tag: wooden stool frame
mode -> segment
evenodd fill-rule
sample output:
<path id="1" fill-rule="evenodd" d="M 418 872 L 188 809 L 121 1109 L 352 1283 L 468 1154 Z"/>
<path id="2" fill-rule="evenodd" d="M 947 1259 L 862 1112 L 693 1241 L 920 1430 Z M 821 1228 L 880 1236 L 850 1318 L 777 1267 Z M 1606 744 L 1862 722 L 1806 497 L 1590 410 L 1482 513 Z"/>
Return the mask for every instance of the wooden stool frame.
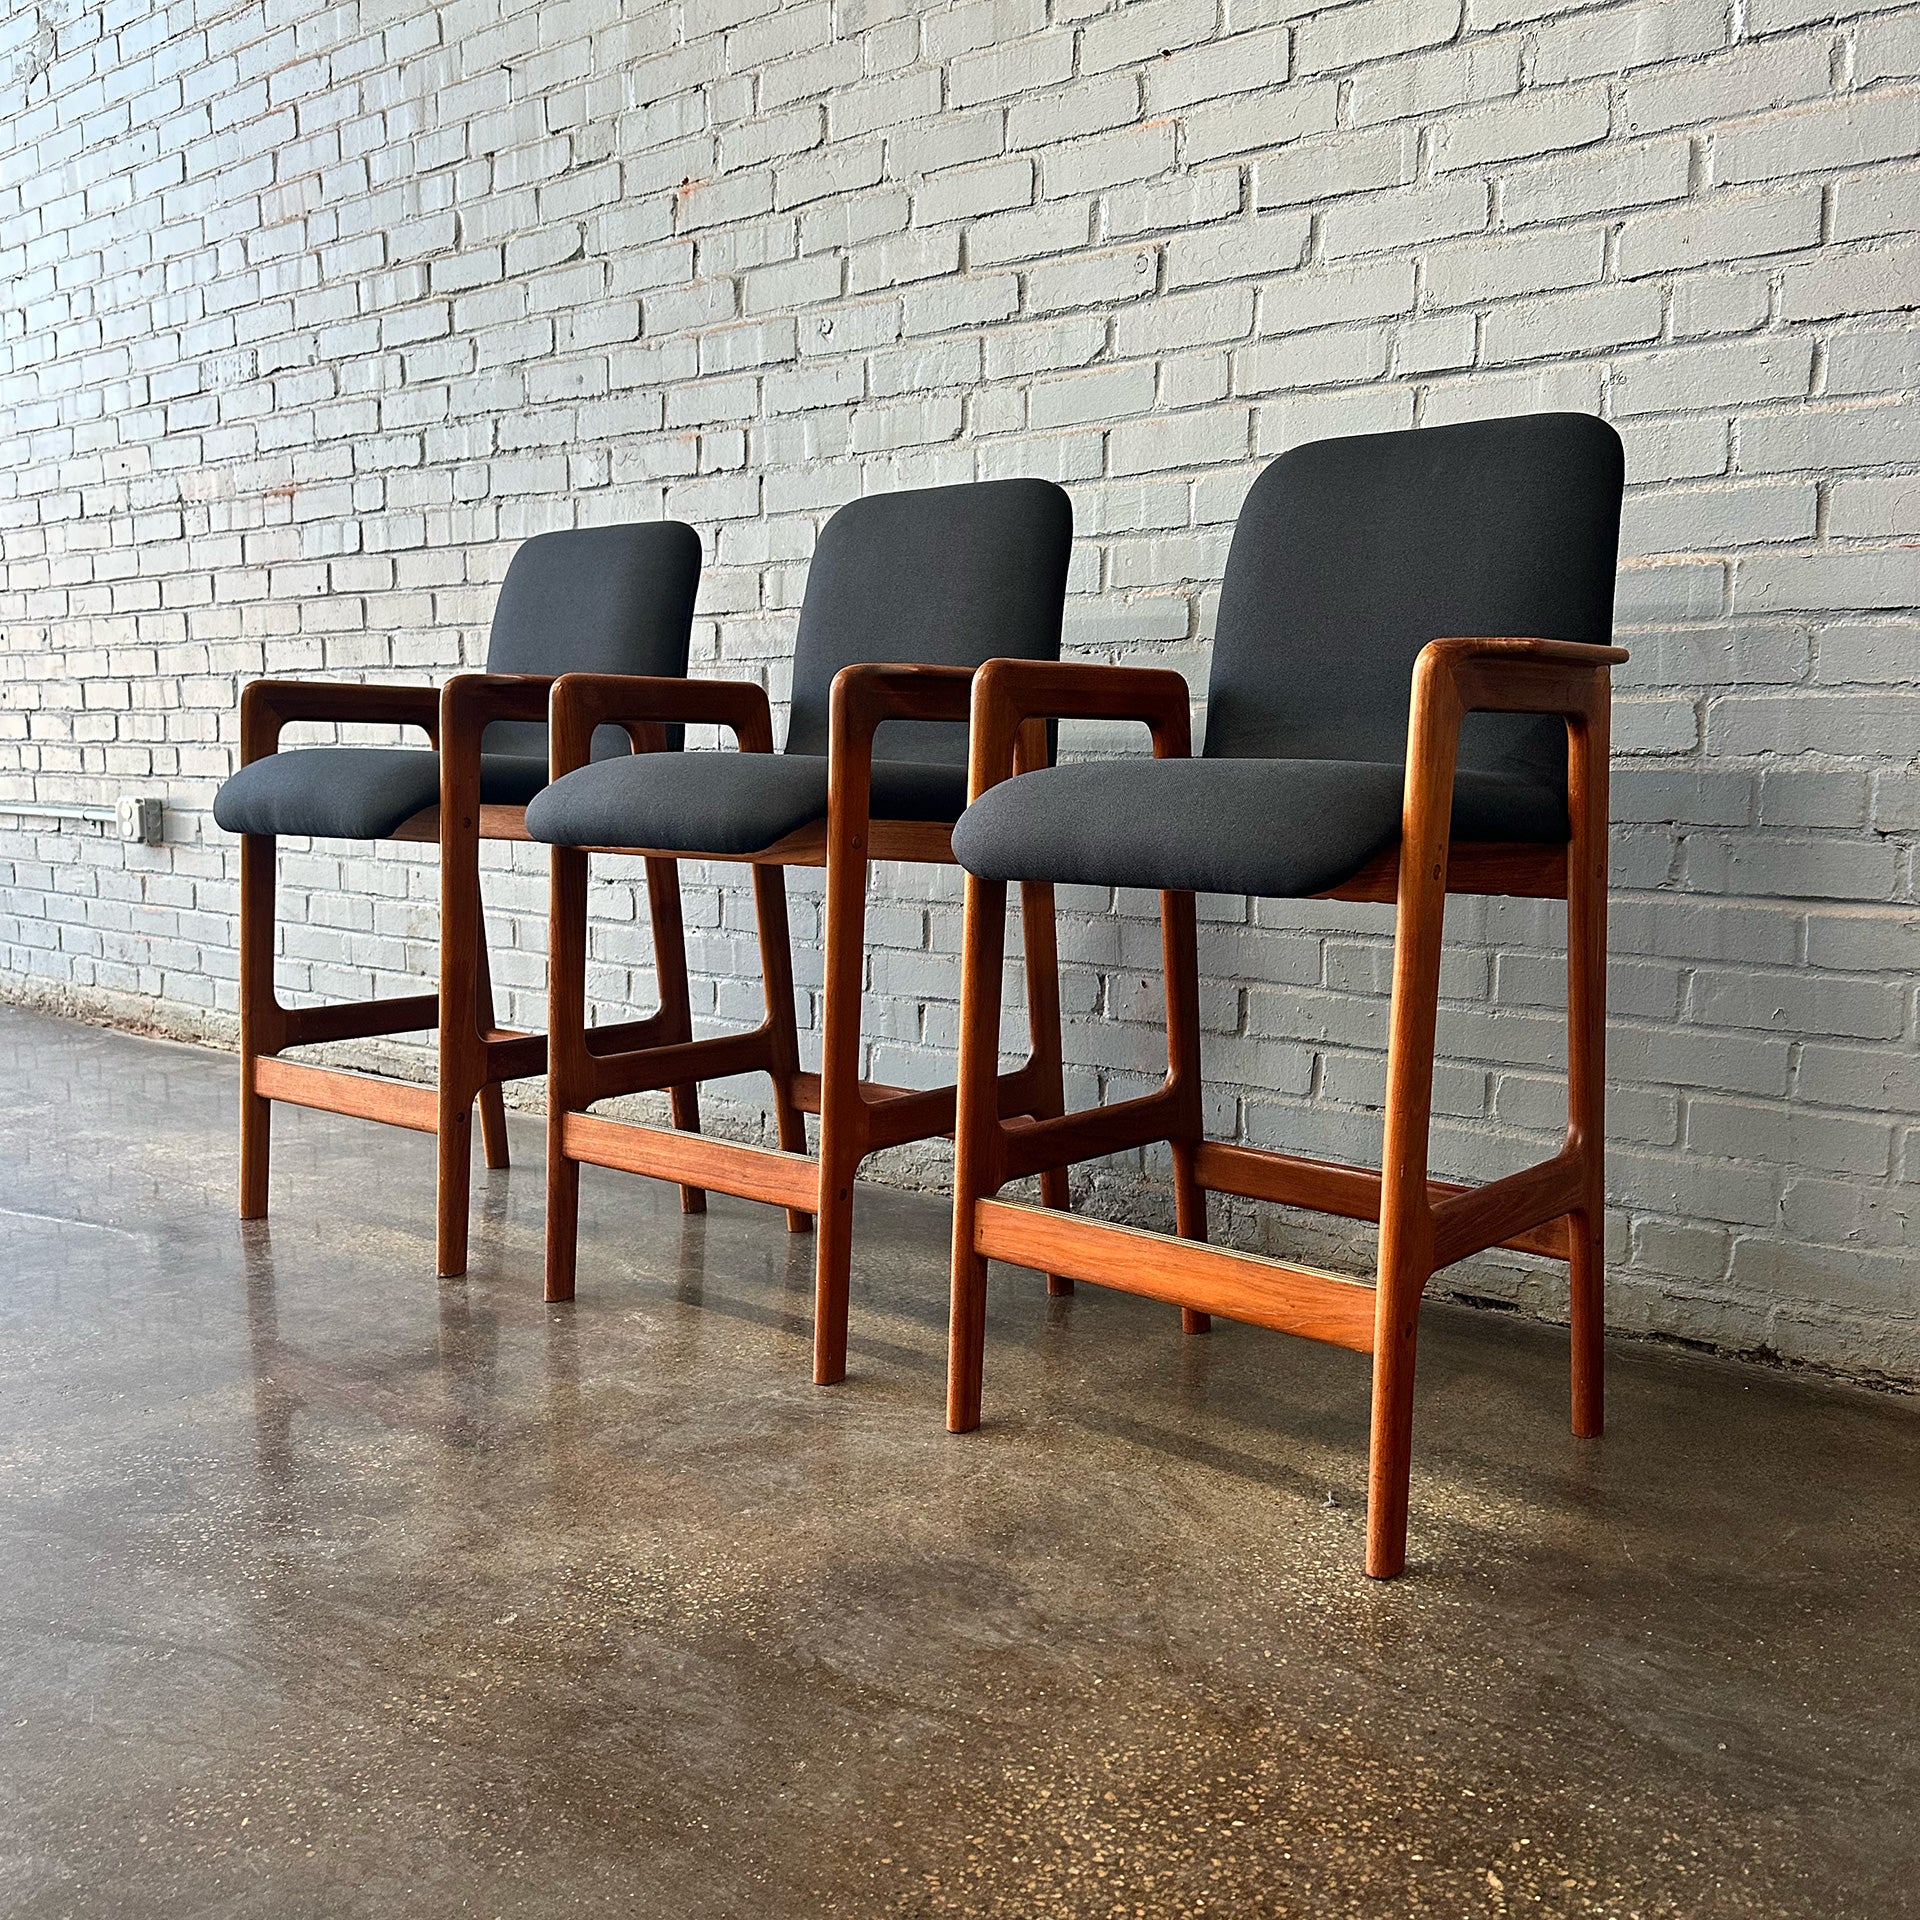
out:
<path id="1" fill-rule="evenodd" d="M 1603 1152 L 1610 666 L 1628 658 L 1621 649 L 1526 638 L 1464 638 L 1429 643 L 1414 667 L 1401 844 L 1322 897 L 1397 904 L 1382 1170 L 1328 1163 L 1203 1139 L 1195 904 L 1192 893 L 1161 894 L 1169 1069 L 1161 1090 L 1093 1111 L 1010 1124 L 987 1094 L 997 1072 L 1006 884 L 969 876 L 966 886 L 948 1400 L 949 1429 L 970 1431 L 981 1415 L 987 1264 L 990 1257 L 1177 1303 L 1189 1332 L 1203 1332 L 1215 1312 L 1373 1356 L 1366 1573 L 1388 1579 L 1405 1568 L 1417 1323 L 1422 1294 L 1434 1271 L 1496 1245 L 1566 1261 L 1571 1295 L 1571 1430 L 1597 1437 L 1603 1426 Z M 1568 1132 L 1553 1158 L 1474 1189 L 1428 1178 L 1428 1144 L 1444 905 L 1448 892 L 1565 898 L 1568 905 Z M 1075 717 L 1145 722 L 1158 758 L 1189 754 L 1189 690 L 1180 675 L 1154 670 L 996 660 L 980 669 L 973 695 L 971 790 L 975 798 L 1031 760 L 1045 720 Z M 1567 725 L 1570 840 L 1566 847 L 1453 842 L 1450 821 L 1460 721 L 1471 710 L 1560 715 Z M 1380 1223 L 1376 1284 L 1206 1244 L 1205 1196 L 1210 1190 Z M 996 1198 L 1007 1181 L 1161 1141 L 1172 1147 L 1177 1238 Z"/>
<path id="2" fill-rule="evenodd" d="M 545 720 L 551 675 L 472 674 L 457 676 L 441 688 L 271 680 L 249 682 L 241 699 L 242 765 L 277 751 L 282 728 L 294 721 L 390 723 L 422 729 L 441 754 L 441 800 L 407 819 L 387 839 L 438 844 L 441 857 L 440 975 L 437 992 L 307 1008 L 282 1005 L 274 985 L 277 837 L 242 834 L 240 914 L 241 1126 L 240 1216 L 254 1220 L 267 1216 L 272 1102 L 278 1101 L 365 1118 L 438 1135 L 436 1271 L 454 1277 L 467 1269 L 473 1107 L 479 1102 L 486 1165 L 497 1170 L 510 1162 L 501 1083 L 545 1071 L 546 1040 L 495 1025 L 477 856 L 482 839 L 527 841 L 523 807 L 480 803 L 480 741 L 487 725 L 496 720 Z M 437 1029 L 438 1085 L 428 1087 L 282 1058 L 289 1047 Z M 690 1034 L 686 969 L 676 894 L 671 918 L 657 902 L 654 932 L 664 1006 L 646 1032 L 662 1039 Z"/>
<path id="3" fill-rule="evenodd" d="M 951 824 L 870 817 L 874 731 L 887 718 L 966 722 L 974 670 L 955 666 L 858 664 L 841 669 L 831 685 L 828 815 L 756 854 L 729 854 L 627 847 L 553 848 L 550 961 L 547 1300 L 575 1297 L 579 1168 L 583 1162 L 677 1182 L 686 1211 L 702 1211 L 707 1188 L 784 1207 L 792 1232 L 818 1226 L 813 1373 L 818 1385 L 845 1378 L 854 1182 L 861 1159 L 880 1148 L 953 1133 L 955 1088 L 901 1089 L 858 1077 L 868 869 L 875 859 L 952 865 Z M 696 1041 L 586 1024 L 588 863 L 594 853 L 644 856 L 656 927 L 679 927 L 678 859 L 730 860 L 751 866 L 765 993 L 766 1018 L 749 1032 Z M 625 726 L 636 743 L 665 725 L 706 722 L 730 731 L 742 753 L 772 753 L 771 707 L 758 684 L 570 674 L 555 682 L 549 716 L 554 781 L 585 764 L 596 726 Z M 1057 969 L 1050 889 L 1034 889 L 1024 923 L 1032 1055 L 1015 1073 L 992 1075 L 996 1112 L 1054 1117 L 1064 1110 Z M 827 878 L 822 1071 L 800 1071 L 784 868 L 825 867 Z M 700 1080 L 761 1071 L 772 1080 L 778 1149 L 700 1137 L 697 1090 Z M 613 1120 L 588 1111 L 597 1102 L 627 1093 L 669 1091 L 674 1129 Z M 804 1114 L 820 1115 L 819 1158 L 806 1153 Z M 1045 1183 L 1051 1204 L 1066 1204 L 1065 1171 Z"/>

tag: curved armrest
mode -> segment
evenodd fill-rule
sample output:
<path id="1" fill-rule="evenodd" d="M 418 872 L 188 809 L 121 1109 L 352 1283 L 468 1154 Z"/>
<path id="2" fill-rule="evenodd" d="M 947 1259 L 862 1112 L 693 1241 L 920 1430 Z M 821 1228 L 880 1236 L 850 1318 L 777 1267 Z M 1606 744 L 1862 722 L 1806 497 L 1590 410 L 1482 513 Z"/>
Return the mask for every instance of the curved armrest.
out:
<path id="1" fill-rule="evenodd" d="M 441 729 L 444 751 L 454 755 L 469 747 L 476 753 L 486 726 L 497 721 L 546 722 L 550 694 L 557 675 L 475 673 L 454 676 L 441 689 Z"/>
<path id="2" fill-rule="evenodd" d="M 1431 701 L 1444 683 L 1459 701 L 1461 711 L 1501 711 L 1564 715 L 1570 719 L 1588 717 L 1596 699 L 1603 702 L 1610 698 L 1610 667 L 1630 658 L 1625 649 L 1527 637 L 1446 637 L 1429 643 L 1419 655 L 1414 669 L 1413 702 L 1416 719 L 1424 698 Z"/>
<path id="3" fill-rule="evenodd" d="M 244 686 L 240 701 L 242 766 L 278 751 L 279 735 L 286 724 L 296 721 L 387 723 L 420 727 L 437 748 L 440 730 L 440 690 L 433 687 L 347 682 L 259 679 Z"/>
<path id="4" fill-rule="evenodd" d="M 856 663 L 836 673 L 830 695 L 830 753 L 863 733 L 868 739 L 883 720 L 893 718 L 966 723 L 969 716 L 970 694 L 976 671 L 966 667 L 913 663 L 906 664 Z"/>
<path id="5" fill-rule="evenodd" d="M 547 712 L 550 725 L 550 778 L 555 779 L 588 763 L 594 730 L 603 724 L 624 728 L 636 752 L 665 751 L 667 725 L 690 723 L 716 724 L 732 730 L 741 751 L 772 753 L 771 714 L 765 690 L 753 681 L 703 681 L 661 676 L 573 673 L 554 680 Z"/>
<path id="6" fill-rule="evenodd" d="M 858 663 L 839 670 L 831 684 L 829 724 L 829 824 L 835 839 L 851 834 L 858 844 L 870 819 L 872 748 L 877 727 L 888 719 L 967 723 L 974 668 L 922 663 Z"/>
<path id="7" fill-rule="evenodd" d="M 1453 786 L 1461 722 L 1469 711 L 1494 711 L 1553 715 L 1564 719 L 1569 734 L 1568 805 L 1579 857 L 1603 859 L 1607 820 L 1607 767 L 1611 695 L 1610 668 L 1630 657 L 1624 649 L 1520 636 L 1441 638 L 1423 648 L 1414 665 L 1403 810 L 1403 873 L 1410 865 L 1408 849 L 1422 864 L 1443 863 L 1450 836 Z"/>
<path id="8" fill-rule="evenodd" d="M 1043 720 L 1065 718 L 1132 720 L 1149 726 L 1156 758 L 1190 756 L 1190 694 L 1185 678 L 1168 670 L 1082 662 L 997 659 L 986 663 L 973 681 L 970 799 L 1013 774 L 1046 764 Z"/>

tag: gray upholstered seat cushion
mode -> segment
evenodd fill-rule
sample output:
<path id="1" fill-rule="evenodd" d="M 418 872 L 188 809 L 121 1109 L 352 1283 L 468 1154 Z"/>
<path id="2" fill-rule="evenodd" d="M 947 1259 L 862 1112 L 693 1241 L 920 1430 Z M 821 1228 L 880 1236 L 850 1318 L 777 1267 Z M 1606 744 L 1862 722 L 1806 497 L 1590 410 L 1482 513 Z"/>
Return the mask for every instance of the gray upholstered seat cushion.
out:
<path id="1" fill-rule="evenodd" d="M 745 753 L 719 750 L 668 755 L 646 755 L 592 763 L 551 784 L 528 809 L 528 830 L 535 839 L 561 845 L 652 848 L 690 854 L 741 855 L 758 852 L 827 815 L 829 761 L 822 755 Z M 967 774 L 961 766 L 877 760 L 873 763 L 872 817 L 952 822 L 965 807 Z"/>
<path id="2" fill-rule="evenodd" d="M 1217 758 L 1103 762 L 1044 769 L 1000 783 L 965 812 L 952 841 L 962 866 L 985 878 L 1295 897 L 1311 896 L 1352 876 L 1400 836 L 1404 773 L 1398 764 L 1338 760 Z M 1568 838 L 1563 794 L 1522 778 L 1467 770 L 1455 780 L 1454 834 L 1459 839 L 1556 843 Z"/>
<path id="3" fill-rule="evenodd" d="M 427 749 L 311 748 L 272 753 L 242 768 L 219 789 L 214 801 L 215 822 L 228 832 L 377 840 L 390 834 L 414 814 L 439 802 L 440 755 Z M 548 771 L 544 760 L 513 755 L 484 754 L 481 761 L 481 799 L 488 804 L 525 804 L 545 785 Z"/>

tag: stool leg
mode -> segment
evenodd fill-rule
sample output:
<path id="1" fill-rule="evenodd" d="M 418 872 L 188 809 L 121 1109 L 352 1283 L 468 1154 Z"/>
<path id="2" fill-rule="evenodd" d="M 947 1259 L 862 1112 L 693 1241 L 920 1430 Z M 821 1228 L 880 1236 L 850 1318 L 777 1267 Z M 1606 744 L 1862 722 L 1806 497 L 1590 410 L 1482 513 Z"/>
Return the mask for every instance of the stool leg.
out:
<path id="1" fill-rule="evenodd" d="M 439 1022 L 438 1035 L 437 1269 L 440 1277 L 455 1277 L 467 1271 L 473 1107 L 486 1081 L 485 1050 L 480 1034 L 478 984 L 483 933 L 478 869 L 477 768 L 472 774 L 470 804 L 445 805 L 452 778 L 443 773 Z"/>
<path id="2" fill-rule="evenodd" d="M 1568 1064 L 1569 1142 L 1581 1156 L 1583 1202 L 1568 1216 L 1571 1343 L 1571 1428 L 1578 1437 L 1599 1437 L 1604 1425 L 1604 1184 L 1609 714 L 1604 698 L 1569 728 L 1569 792 L 1573 831 L 1568 857 Z"/>
<path id="3" fill-rule="evenodd" d="M 580 1166 L 563 1150 L 566 1115 L 591 1104 L 591 1062 L 586 1049 L 585 1002 L 586 926 L 589 855 L 576 849 L 555 846 L 551 854 L 548 1036 L 547 1191 L 545 1238 L 545 1299 L 550 1302 L 572 1301 L 575 1291 Z"/>
<path id="4" fill-rule="evenodd" d="M 783 867 L 754 867 L 753 877 L 757 930 L 761 953 L 767 1018 L 772 1044 L 771 1076 L 778 1143 L 784 1152 L 806 1153 L 805 1119 L 794 1093 L 799 1069 L 791 949 Z M 803 1209 L 787 1208 L 786 1219 L 790 1233 L 812 1231 L 814 1216 Z"/>
<path id="5" fill-rule="evenodd" d="M 865 1102 L 858 1083 L 868 858 L 861 838 L 829 843 L 824 968 L 818 1231 L 816 1250 L 814 1383 L 833 1385 L 845 1377 L 855 1175 L 865 1152 Z"/>
<path id="6" fill-rule="evenodd" d="M 1410 829 L 1403 837 L 1391 1009 L 1371 1417 L 1366 1573 L 1373 1578 L 1393 1578 L 1405 1568 L 1418 1318 L 1422 1296 L 1432 1270 L 1433 1226 L 1427 1187 L 1431 1095 L 1446 879 L 1446 854 L 1453 767 L 1449 753 L 1437 789 L 1417 808 L 1412 798 L 1417 772 L 1409 761 Z"/>
<path id="7" fill-rule="evenodd" d="M 691 1039 L 690 991 L 685 950 L 684 927 L 677 861 L 650 858 L 646 863 L 649 904 L 655 952 L 656 977 L 662 1012 L 668 1015 L 671 1038 L 683 1042 Z M 700 1131 L 697 1081 L 669 1089 L 670 1110 L 675 1128 L 692 1134 Z M 680 1189 L 681 1212 L 691 1215 L 706 1213 L 706 1190 L 683 1184 Z"/>
<path id="8" fill-rule="evenodd" d="M 1203 1094 L 1200 1059 L 1196 903 L 1192 893 L 1162 894 L 1163 959 L 1167 1001 L 1169 1076 L 1179 1096 L 1178 1132 L 1170 1142 L 1173 1161 L 1177 1233 L 1184 1239 L 1207 1240 L 1205 1197 L 1194 1176 L 1194 1149 L 1200 1137 Z M 1205 1312 L 1182 1308 L 1182 1328 L 1187 1334 L 1203 1334 L 1211 1329 L 1211 1316 Z"/>
<path id="9" fill-rule="evenodd" d="M 241 842 L 240 909 L 240 1000 L 241 1056 L 239 1218 L 246 1220 L 266 1218 L 268 1209 L 272 1103 L 254 1090 L 257 1059 L 278 1047 L 277 1005 L 273 983 L 276 876 L 276 840 L 270 835 L 243 835 Z"/>
<path id="10" fill-rule="evenodd" d="M 978 1427 L 981 1411 L 988 1262 L 973 1246 L 977 1203 L 997 1190 L 999 1036 L 1007 886 L 968 876 L 965 891 L 956 1123 L 956 1144 L 947 1407 L 947 1429 L 961 1433 Z"/>
<path id="11" fill-rule="evenodd" d="M 478 1091 L 484 1159 L 489 1170 L 501 1170 L 510 1167 L 510 1152 L 502 1089 L 499 1081 L 489 1080 Z M 475 994 L 477 1027 L 483 1036 L 492 1031 L 496 1021 L 485 932 L 484 912 L 478 916 L 478 937 L 475 956 Z"/>
<path id="12" fill-rule="evenodd" d="M 1054 889 L 1046 883 L 1021 883 L 1021 917 L 1032 1062 L 1042 1085 L 1034 1106 L 1035 1118 L 1053 1118 L 1064 1114 L 1064 1082 Z M 1043 1205 L 1065 1211 L 1071 1202 L 1069 1168 L 1057 1167 L 1043 1170 L 1039 1177 Z M 1050 1297 L 1071 1296 L 1075 1284 L 1070 1276 L 1049 1273 L 1045 1279 Z"/>

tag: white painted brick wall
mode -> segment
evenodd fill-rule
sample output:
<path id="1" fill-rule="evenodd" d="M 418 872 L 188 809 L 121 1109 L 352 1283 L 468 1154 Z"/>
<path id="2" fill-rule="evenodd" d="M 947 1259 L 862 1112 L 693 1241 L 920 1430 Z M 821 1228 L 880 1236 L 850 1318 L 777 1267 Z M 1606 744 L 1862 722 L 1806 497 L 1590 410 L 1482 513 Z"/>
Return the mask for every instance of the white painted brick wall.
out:
<path id="1" fill-rule="evenodd" d="M 1811 0 L 1346 0 L 981 0 L 599 4 L 17 0 L 0 30 L 0 435 L 0 800 L 169 796 L 164 848 L 0 818 L 0 954 L 10 992 L 195 1032 L 232 1028 L 236 855 L 206 811 L 236 752 L 236 691 L 253 674 L 439 675 L 480 662 L 493 589 L 517 540 L 549 527 L 678 514 L 707 544 L 696 663 L 783 690 L 806 559 L 822 516 L 863 490 L 1029 472 L 1062 479 L 1079 516 L 1069 643 L 1089 658 L 1169 661 L 1199 681 L 1231 518 L 1261 461 L 1300 439 L 1549 406 L 1599 409 L 1621 428 L 1629 460 L 1615 814 L 1613 1314 L 1621 1326 L 1920 1378 L 1920 1070 L 1914 998 L 1920 567 L 1916 562 L 1920 7 Z M 1205 1010 L 1218 1131 L 1313 1152 L 1377 1153 L 1388 974 L 1383 910 L 1205 902 Z M 1556 1129 L 1560 911 L 1534 903 L 1459 903 L 1435 1130 L 1441 1168 L 1477 1176 L 1541 1152 Z M 296 995 L 389 991 L 427 966 L 436 917 L 430 857 L 287 848 L 284 985 Z M 881 874 L 867 1010 L 871 1070 L 892 1081 L 944 1076 L 954 1033 L 958 889 L 952 874 Z M 1150 900 L 1073 891 L 1064 936 L 1075 1097 L 1143 1088 L 1159 1060 Z M 757 996 L 746 898 L 726 870 L 689 871 L 689 922 L 703 1027 L 750 1020 Z M 496 973 L 517 1022 L 541 1019 L 544 875 L 531 853 L 488 856 Z M 648 946 L 628 882 L 613 871 L 598 893 L 593 986 L 607 1004 L 648 999 Z M 1458 1284 L 1554 1313 L 1554 1280 L 1523 1262 L 1482 1260 Z M 816 1028 L 818 878 L 794 882 L 801 988 Z M 1224 1225 L 1285 1246 L 1360 1243 L 1249 1209 Z M 1103 1169 L 1102 1202 L 1153 1212 L 1153 1166 Z"/>

